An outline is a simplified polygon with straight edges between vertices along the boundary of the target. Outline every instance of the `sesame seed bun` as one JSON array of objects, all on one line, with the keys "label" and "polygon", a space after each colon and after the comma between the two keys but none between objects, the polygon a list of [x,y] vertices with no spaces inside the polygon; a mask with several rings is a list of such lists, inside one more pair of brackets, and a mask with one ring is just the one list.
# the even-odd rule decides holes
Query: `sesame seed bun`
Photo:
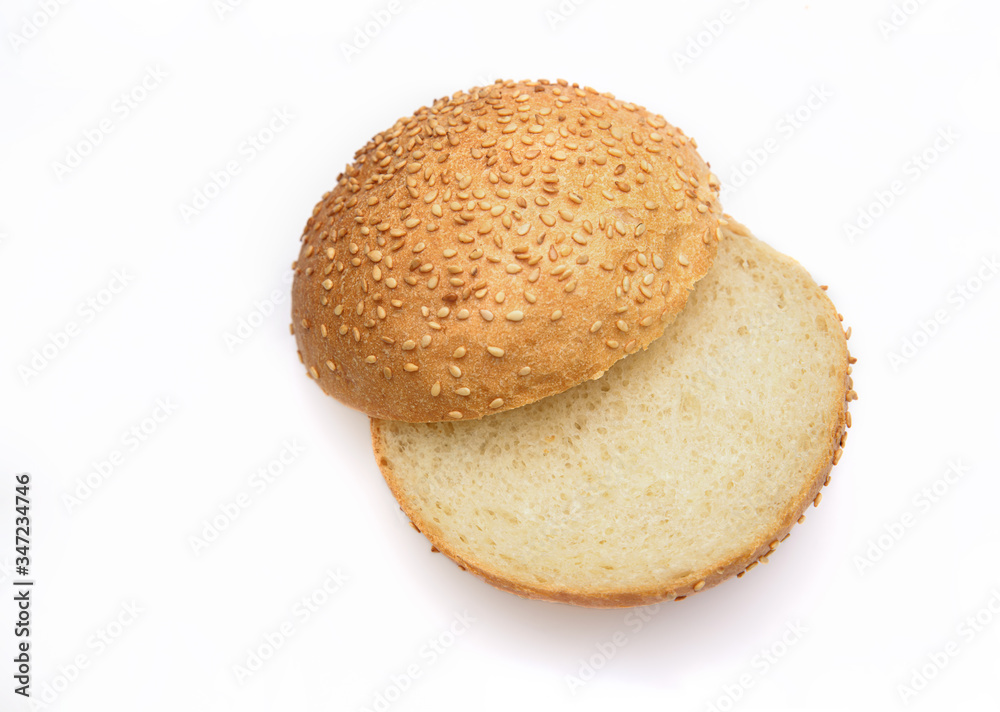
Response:
[{"label": "sesame seed bun", "polygon": [[718,181],[698,154],[695,142],[656,114],[608,95],[562,82],[508,81],[443,98],[373,137],[318,204],[304,230],[292,288],[292,329],[306,371],[328,394],[376,418],[413,422],[473,419],[525,405],[598,377],[623,356],[645,349],[681,311],[695,282],[708,271],[717,250],[719,217]]}]

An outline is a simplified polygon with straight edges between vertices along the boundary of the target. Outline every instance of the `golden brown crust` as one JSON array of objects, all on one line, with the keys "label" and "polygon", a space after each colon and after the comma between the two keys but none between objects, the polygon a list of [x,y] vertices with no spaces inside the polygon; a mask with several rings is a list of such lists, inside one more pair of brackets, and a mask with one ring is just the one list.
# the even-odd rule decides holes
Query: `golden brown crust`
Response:
[{"label": "golden brown crust", "polygon": [[[853,388],[852,365],[856,360],[850,356],[847,346],[850,330],[844,332],[841,352],[836,357],[836,366],[844,380],[844,399],[827,416],[828,448],[813,464],[814,474],[797,496],[790,502],[776,528],[747,545],[742,553],[677,580],[665,582],[653,588],[633,588],[600,593],[527,585],[511,580],[495,570],[470,557],[459,555],[432,525],[422,519],[418,510],[412,506],[399,485],[391,463],[385,456],[381,420],[371,420],[372,443],[376,461],[390,489],[414,527],[429,539],[434,549],[454,560],[462,569],[470,571],[492,585],[523,597],[600,608],[641,606],[665,600],[681,600],[691,594],[710,588],[735,575],[739,577],[762,562],[767,563],[768,557],[789,534],[794,524],[802,520],[809,505],[818,506],[823,487],[829,484],[832,467],[840,461],[850,424],[848,404],[858,396]],[[727,215],[723,220],[724,228],[742,235],[750,235],[746,228]],[[828,299],[830,313],[835,315],[839,322],[842,318]]]},{"label": "golden brown crust", "polygon": [[372,138],[317,207],[305,228],[293,286],[292,325],[303,364],[325,392],[375,417],[412,422],[475,418],[521,406],[598,376],[624,355],[646,348],[682,309],[692,285],[706,273],[715,256],[719,216],[718,183],[688,137],[659,116],[589,88],[541,82],[505,82],[444,98]]}]

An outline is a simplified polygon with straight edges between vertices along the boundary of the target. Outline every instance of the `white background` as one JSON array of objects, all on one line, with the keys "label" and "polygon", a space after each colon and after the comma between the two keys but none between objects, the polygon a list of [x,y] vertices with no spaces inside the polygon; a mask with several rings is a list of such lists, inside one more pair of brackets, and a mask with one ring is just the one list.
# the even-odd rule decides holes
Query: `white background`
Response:
[{"label": "white background", "polygon": [[[13,473],[32,474],[33,691],[51,710],[328,710],[391,709],[771,710],[999,708],[1000,606],[998,439],[1000,280],[982,261],[1000,256],[996,166],[1000,153],[1000,7],[985,0],[905,2],[874,1],[645,3],[616,0],[482,3],[436,0],[335,3],[246,0],[225,13],[211,0],[68,2],[10,0],[0,10],[0,559],[1,710],[29,709],[13,692]],[[288,270],[312,207],[367,138],[437,97],[499,78],[566,78],[650,107],[697,138],[703,155],[729,187],[723,206],[765,240],[799,260],[824,284],[853,331],[857,401],[849,444],[823,500],[766,566],[680,603],[638,612],[586,609],[521,600],[462,572],[409,527],[380,478],[369,448],[367,419],[326,397],[304,375],[288,332]],[[259,669],[240,680],[241,667],[285,624],[291,634]],[[249,503],[213,542],[197,550],[191,542],[237,502]],[[300,450],[270,483],[254,475],[288,447]],[[277,112],[290,117],[260,150],[247,145]],[[199,190],[215,196],[195,216],[181,214]],[[232,342],[242,319],[257,325],[241,343]],[[914,671],[934,677],[912,697]],[[454,637],[456,615],[475,619]],[[217,176],[232,161],[238,170],[226,182]],[[968,470],[946,481],[950,461]],[[950,640],[957,654],[936,665]],[[978,633],[962,621],[981,615]]]}]

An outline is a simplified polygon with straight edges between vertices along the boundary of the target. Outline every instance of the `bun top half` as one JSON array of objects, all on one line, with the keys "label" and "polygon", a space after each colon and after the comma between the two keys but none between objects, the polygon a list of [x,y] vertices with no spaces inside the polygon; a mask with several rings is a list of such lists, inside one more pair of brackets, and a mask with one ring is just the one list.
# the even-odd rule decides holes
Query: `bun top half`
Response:
[{"label": "bun top half", "polygon": [[413,422],[471,419],[525,405],[600,375],[622,357],[648,347],[681,310],[694,283],[707,272],[715,256],[720,210],[718,181],[697,152],[695,141],[657,115],[594,89],[544,81],[502,82],[444,97],[371,138],[314,209],[302,235],[292,291],[292,328],[306,372],[330,395],[376,418]]}]

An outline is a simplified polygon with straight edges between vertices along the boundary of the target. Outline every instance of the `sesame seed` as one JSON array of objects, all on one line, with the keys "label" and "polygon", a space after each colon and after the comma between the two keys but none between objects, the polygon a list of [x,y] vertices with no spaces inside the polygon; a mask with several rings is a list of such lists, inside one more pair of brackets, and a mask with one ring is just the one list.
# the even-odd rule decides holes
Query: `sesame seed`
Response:
[{"label": "sesame seed", "polygon": [[419,367],[415,364],[407,362],[403,367],[405,371],[409,372],[413,372],[417,371]]},{"label": "sesame seed", "polygon": [[553,321],[557,321],[562,318],[563,314],[564,313],[560,310],[555,310],[551,315],[550,319]]},{"label": "sesame seed", "polygon": [[391,380],[392,376],[392,372],[390,368],[386,367],[383,368],[383,373],[384,377],[388,380]]},{"label": "sesame seed", "polygon": [[678,262],[683,266],[688,266],[691,264],[690,263],[687,257],[686,257],[683,253],[678,255]]},{"label": "sesame seed", "polygon": [[450,418],[455,419],[460,419],[464,416],[463,415],[460,411],[452,411],[448,414]]},{"label": "sesame seed", "polygon": [[531,368],[526,366],[521,369],[518,373],[519,376],[526,376],[530,374],[531,372]]},{"label": "sesame seed", "polygon": [[317,379],[319,378],[319,375],[317,369],[313,366],[309,368],[309,372],[312,378]]},{"label": "sesame seed", "polygon": [[523,268],[517,264],[508,264],[506,267],[506,272],[509,274],[515,274],[521,272]]},{"label": "sesame seed", "polygon": [[468,396],[471,394],[471,390],[467,387],[461,387],[463,388],[456,389],[455,393],[460,396]]},{"label": "sesame seed", "polygon": [[373,364],[377,361],[377,357],[374,355],[370,355],[365,358],[365,362],[369,364]]},{"label": "sesame seed", "polygon": [[594,322],[590,328],[590,333],[595,333],[600,329],[602,325],[602,321],[599,320]]},{"label": "sesame seed", "polygon": [[431,396],[436,397],[441,393],[441,386],[440,382],[436,382],[431,388]]},{"label": "sesame seed", "polygon": [[451,310],[447,307],[441,307],[436,313],[437,318],[444,318],[448,316]]},{"label": "sesame seed", "polygon": [[693,591],[697,592],[702,590],[705,587],[706,583],[703,579],[694,585],[693,590]]},{"label": "sesame seed", "polygon": [[485,321],[490,322],[494,319],[494,315],[491,311],[487,310],[480,310],[480,315]]},{"label": "sesame seed", "polygon": [[383,256],[380,250],[375,250],[368,253],[368,258],[373,262],[377,263],[381,261]]},{"label": "sesame seed", "polygon": [[609,340],[605,342],[607,346],[612,349],[617,349],[620,345],[618,341],[614,340]]},{"label": "sesame seed", "polygon": [[498,347],[492,346],[488,346],[487,350],[489,354],[495,357],[500,358],[504,356],[505,352],[504,350]]},{"label": "sesame seed", "polygon": [[460,368],[454,365],[449,365],[449,372],[453,377],[458,378],[462,376],[462,372]]},{"label": "sesame seed", "polygon": [[467,352],[465,347],[459,347],[453,352],[453,357],[457,359],[461,358],[465,356]]},{"label": "sesame seed", "polygon": [[628,324],[622,320],[618,320],[616,323],[616,327],[623,332],[628,332],[629,328]]},{"label": "sesame seed", "polygon": [[334,371],[336,370],[336,366],[334,362],[330,360],[326,360],[325,364],[330,371]]},{"label": "sesame seed", "polygon": [[496,409],[502,407],[504,404],[504,400],[501,398],[497,398],[490,403],[490,408]]},{"label": "sesame seed", "polygon": [[524,316],[523,312],[519,310],[515,310],[507,313],[506,318],[509,321],[515,322],[519,322],[523,320]]}]

